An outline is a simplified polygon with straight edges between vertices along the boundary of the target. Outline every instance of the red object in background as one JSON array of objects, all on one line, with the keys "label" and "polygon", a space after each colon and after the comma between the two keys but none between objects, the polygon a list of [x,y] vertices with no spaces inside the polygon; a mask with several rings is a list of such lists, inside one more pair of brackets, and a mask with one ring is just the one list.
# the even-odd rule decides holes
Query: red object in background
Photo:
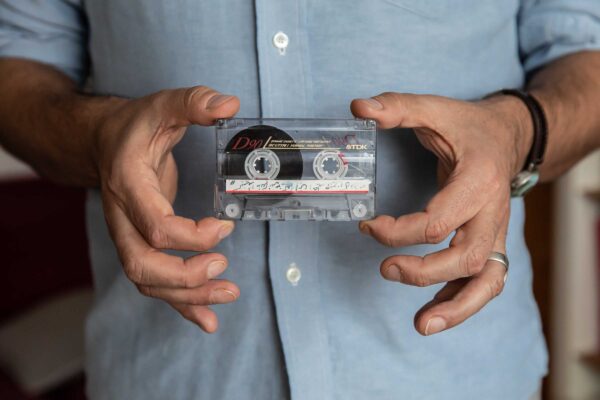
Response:
[{"label": "red object in background", "polygon": [[[61,187],[39,179],[24,179],[0,182],[0,269],[4,285],[0,293],[0,322],[5,320],[50,297],[76,288],[90,287],[92,283],[85,225],[85,189]],[[49,392],[35,397],[27,396],[0,370],[0,399],[23,400],[76,400],[85,399],[84,388],[86,378],[82,375],[78,376]]]},{"label": "red object in background", "polygon": [[75,288],[91,285],[91,279],[84,211],[85,201],[85,189],[61,187],[39,179],[25,179],[0,182],[0,260],[3,288],[0,292],[0,322],[48,297]]}]

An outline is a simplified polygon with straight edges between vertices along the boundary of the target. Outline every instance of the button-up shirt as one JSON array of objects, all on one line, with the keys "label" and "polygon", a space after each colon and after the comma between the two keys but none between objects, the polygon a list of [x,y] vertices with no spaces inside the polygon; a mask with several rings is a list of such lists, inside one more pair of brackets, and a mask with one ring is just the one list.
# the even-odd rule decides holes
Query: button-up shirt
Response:
[{"label": "button-up shirt", "polygon": [[[86,330],[88,393],[91,399],[433,399],[525,399],[535,392],[546,370],[547,357],[538,311],[532,293],[530,260],[523,236],[524,209],[522,199],[514,199],[506,248],[512,269],[504,293],[460,326],[430,337],[422,337],[413,329],[413,315],[440,287],[416,288],[382,280],[378,267],[383,258],[400,253],[424,255],[448,246],[448,242],[391,250],[360,234],[354,222],[239,222],[234,233],[215,249],[228,255],[230,267],[223,276],[239,284],[242,295],[234,304],[214,306],[220,319],[220,332],[210,336],[161,301],[141,296],[124,274],[104,223],[99,191],[88,192],[87,217],[96,296]],[[85,81],[94,93],[138,97],[163,89],[203,84],[240,97],[242,117],[348,118],[350,99],[391,91],[435,94],[473,100],[501,88],[522,86],[525,74],[568,52],[600,48],[600,3],[596,0],[218,0],[128,0],[0,0],[0,55],[24,57],[53,65],[78,81]],[[380,131],[377,165],[377,213],[395,215],[421,210],[436,191],[436,159],[420,146],[411,130]],[[215,137],[212,128],[192,127],[174,151],[180,174],[176,213],[194,219],[212,215],[215,166]]]}]

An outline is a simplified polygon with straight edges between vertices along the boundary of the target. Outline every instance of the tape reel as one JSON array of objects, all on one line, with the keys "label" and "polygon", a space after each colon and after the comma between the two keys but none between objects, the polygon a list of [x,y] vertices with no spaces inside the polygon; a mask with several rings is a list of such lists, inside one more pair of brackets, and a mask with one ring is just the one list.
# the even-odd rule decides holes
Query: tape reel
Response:
[{"label": "tape reel", "polygon": [[270,125],[256,125],[243,130],[231,138],[225,148],[226,157],[224,167],[224,174],[230,176],[245,176],[249,179],[301,179],[303,172],[303,158],[300,150],[295,148],[274,151],[262,147],[268,142],[281,142],[294,143],[293,138],[284,131]]},{"label": "tape reel", "polygon": [[324,150],[317,154],[317,155],[313,161],[313,171],[316,178],[321,180],[332,179],[339,179],[346,176],[348,169],[348,165],[341,152],[334,150]]},{"label": "tape reel", "polygon": [[249,153],[246,158],[244,165],[247,177],[251,179],[275,179],[280,174],[281,168],[280,159],[274,151],[267,149],[256,149]]}]

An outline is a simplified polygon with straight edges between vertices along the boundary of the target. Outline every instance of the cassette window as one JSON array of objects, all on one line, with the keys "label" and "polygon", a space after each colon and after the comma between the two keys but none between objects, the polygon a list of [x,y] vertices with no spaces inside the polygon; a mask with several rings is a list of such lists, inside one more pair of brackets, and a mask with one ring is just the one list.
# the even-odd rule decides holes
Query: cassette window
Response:
[{"label": "cassette window", "polygon": [[215,188],[215,215],[223,219],[246,220],[316,220],[343,221],[370,219],[375,213],[376,123],[371,120],[350,119],[344,120],[304,119],[229,119],[218,121],[216,129],[217,141],[217,174]]}]

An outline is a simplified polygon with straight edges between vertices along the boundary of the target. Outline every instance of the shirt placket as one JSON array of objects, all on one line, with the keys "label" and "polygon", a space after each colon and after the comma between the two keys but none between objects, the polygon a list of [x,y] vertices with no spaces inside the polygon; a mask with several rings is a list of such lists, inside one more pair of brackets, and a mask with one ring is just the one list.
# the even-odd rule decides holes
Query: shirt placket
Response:
[{"label": "shirt placket", "polygon": [[330,350],[320,289],[318,252],[316,244],[319,236],[318,222],[285,222],[270,222],[269,227],[269,270],[279,330],[287,368],[291,393],[294,400],[327,399],[332,398],[331,369]]},{"label": "shirt placket", "polygon": [[312,82],[310,78],[310,67],[306,26],[306,0],[255,0],[256,10],[256,32],[261,108],[262,116],[266,118],[293,118],[309,117],[314,115],[312,89]]},{"label": "shirt placket", "polygon": [[[286,364],[291,394],[294,400],[333,398],[330,353],[326,322],[321,301],[318,252],[318,222],[269,222],[269,269],[278,326]],[[306,11],[305,0],[284,1],[276,0],[256,0],[256,35],[260,89],[261,111],[263,117],[296,118],[314,116],[308,56],[308,46],[305,27]]]}]

